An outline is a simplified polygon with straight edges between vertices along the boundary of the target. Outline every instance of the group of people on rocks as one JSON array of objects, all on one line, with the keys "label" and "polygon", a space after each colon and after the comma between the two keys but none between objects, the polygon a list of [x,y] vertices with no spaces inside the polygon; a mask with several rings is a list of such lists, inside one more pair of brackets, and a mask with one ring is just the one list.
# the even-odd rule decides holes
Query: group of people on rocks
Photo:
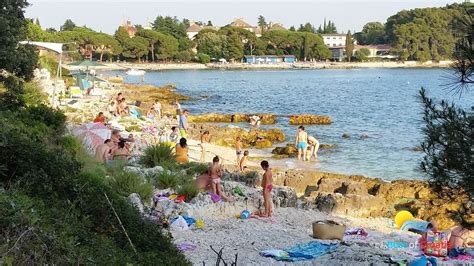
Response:
[{"label": "group of people on rocks", "polygon": [[135,143],[135,139],[133,134],[129,134],[127,138],[122,138],[118,130],[112,130],[111,138],[105,140],[103,144],[101,144],[96,147],[95,158],[100,162],[107,164],[115,160],[120,160],[124,161],[128,160],[131,156],[131,151]]},{"label": "group of people on rocks", "polygon": [[[112,130],[112,136],[96,148],[96,159],[104,163],[109,163],[114,160],[128,160],[131,156],[131,151],[135,141],[132,133],[126,138],[122,138],[118,130]],[[188,110],[182,110],[180,104],[177,99],[175,102],[176,117],[178,121],[178,126],[173,126],[166,140],[174,145],[175,154],[175,158],[178,163],[189,163],[189,158],[188,154],[189,150],[187,140],[189,128],[188,117],[190,113]],[[222,166],[221,167],[222,160],[219,156],[215,156],[209,166],[207,173],[198,178],[197,185],[202,188],[208,188],[214,193],[220,196],[224,201],[232,201],[233,199],[225,195],[221,186]],[[298,159],[308,160],[317,153],[319,142],[313,137],[308,135],[305,131],[304,127],[300,125],[296,139],[296,146],[298,149]],[[261,184],[265,210],[255,214],[262,216],[272,216],[271,192],[273,188],[272,172],[268,161],[264,160],[260,165],[265,172],[264,173]],[[109,115],[114,116],[131,115],[131,110],[122,94],[118,93],[112,100],[109,107]],[[243,149],[242,137],[237,137],[235,142],[236,162],[241,172],[248,170],[248,165],[249,151]],[[200,141],[201,154],[200,161],[205,162],[211,140],[211,135],[209,131],[205,131],[201,134]],[[146,113],[146,118],[150,120],[160,119],[162,116],[162,104],[156,99],[154,103]],[[107,124],[107,117],[101,111],[94,120],[94,122]],[[251,122],[252,126],[259,126],[260,122],[257,117],[252,117]]]}]

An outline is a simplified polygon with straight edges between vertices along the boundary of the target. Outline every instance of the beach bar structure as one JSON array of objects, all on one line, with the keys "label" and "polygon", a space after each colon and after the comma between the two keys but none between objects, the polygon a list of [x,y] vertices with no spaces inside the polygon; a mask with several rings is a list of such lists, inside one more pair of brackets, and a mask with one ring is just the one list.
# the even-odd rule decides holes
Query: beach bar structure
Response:
[{"label": "beach bar structure", "polygon": [[244,62],[250,64],[265,64],[284,63],[295,63],[296,59],[294,55],[263,55],[259,56],[255,55],[248,55],[244,56]]}]

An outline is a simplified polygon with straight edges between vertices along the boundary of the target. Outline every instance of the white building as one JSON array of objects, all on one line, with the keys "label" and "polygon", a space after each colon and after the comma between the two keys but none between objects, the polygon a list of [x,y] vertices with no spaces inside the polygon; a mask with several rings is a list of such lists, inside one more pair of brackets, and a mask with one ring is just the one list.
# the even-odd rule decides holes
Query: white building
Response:
[{"label": "white building", "polygon": [[345,46],[346,40],[346,34],[322,34],[322,37],[325,45],[329,47]]}]

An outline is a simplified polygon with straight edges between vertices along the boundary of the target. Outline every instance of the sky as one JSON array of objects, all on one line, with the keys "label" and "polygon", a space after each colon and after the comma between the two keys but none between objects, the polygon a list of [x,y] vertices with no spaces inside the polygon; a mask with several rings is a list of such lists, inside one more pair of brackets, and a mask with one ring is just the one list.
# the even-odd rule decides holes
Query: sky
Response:
[{"label": "sky", "polygon": [[388,17],[401,10],[425,7],[437,7],[456,2],[463,2],[454,0],[449,1],[445,0],[349,0],[272,0],[192,0],[130,0],[126,1],[98,0],[29,0],[31,5],[26,10],[26,16],[30,18],[38,18],[42,27],[47,28],[52,27],[58,29],[66,19],[71,19],[79,26],[85,25],[95,30],[113,34],[120,24],[127,20],[131,20],[133,24],[145,24],[154,20],[158,15],[167,16],[175,16],[180,19],[187,18],[193,21],[212,21],[214,25],[226,25],[236,18],[242,18],[252,25],[256,25],[258,16],[263,15],[267,21],[282,23],[285,27],[296,26],[309,22],[317,27],[322,24],[325,18],[334,22],[339,32],[360,31],[365,23],[374,21],[385,22]]}]

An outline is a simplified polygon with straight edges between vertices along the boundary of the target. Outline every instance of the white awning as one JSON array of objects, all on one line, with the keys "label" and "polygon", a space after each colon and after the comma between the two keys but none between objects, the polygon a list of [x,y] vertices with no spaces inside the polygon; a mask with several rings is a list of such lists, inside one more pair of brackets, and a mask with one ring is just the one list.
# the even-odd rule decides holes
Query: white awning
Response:
[{"label": "white awning", "polygon": [[62,49],[63,43],[42,42],[40,42],[22,41],[21,40],[20,44],[28,44],[44,48],[54,51],[60,54],[62,54],[63,50]]}]

